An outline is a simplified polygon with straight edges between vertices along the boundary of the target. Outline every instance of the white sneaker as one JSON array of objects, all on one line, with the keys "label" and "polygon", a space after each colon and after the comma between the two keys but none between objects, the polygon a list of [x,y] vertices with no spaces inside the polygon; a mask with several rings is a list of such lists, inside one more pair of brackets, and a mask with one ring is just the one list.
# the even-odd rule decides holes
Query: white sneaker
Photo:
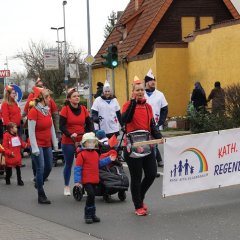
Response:
[{"label": "white sneaker", "polygon": [[64,189],[64,195],[66,196],[70,196],[71,195],[70,188],[69,186],[65,186]]}]

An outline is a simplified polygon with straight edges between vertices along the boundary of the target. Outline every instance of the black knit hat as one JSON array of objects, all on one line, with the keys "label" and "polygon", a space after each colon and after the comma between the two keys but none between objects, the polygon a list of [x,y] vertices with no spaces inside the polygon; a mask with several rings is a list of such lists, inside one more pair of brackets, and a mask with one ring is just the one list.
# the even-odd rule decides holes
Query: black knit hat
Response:
[{"label": "black knit hat", "polygon": [[101,82],[97,82],[97,86],[99,87],[103,87],[105,85]]}]

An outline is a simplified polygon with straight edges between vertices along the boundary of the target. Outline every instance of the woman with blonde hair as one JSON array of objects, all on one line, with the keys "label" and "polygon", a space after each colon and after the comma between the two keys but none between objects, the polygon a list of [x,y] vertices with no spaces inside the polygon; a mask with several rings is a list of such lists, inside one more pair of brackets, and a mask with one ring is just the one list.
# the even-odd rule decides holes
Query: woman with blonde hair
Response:
[{"label": "woman with blonde hair", "polygon": [[16,93],[13,87],[9,85],[8,84],[5,88],[4,95],[1,107],[3,123],[4,129],[6,129],[6,126],[11,122],[15,123],[17,125],[18,131],[18,135],[21,135],[20,132],[21,115],[21,111],[19,106],[15,99],[16,95]]},{"label": "woman with blonde hair", "polygon": [[52,146],[54,147],[54,151],[58,149],[58,145],[55,131],[51,115],[48,105],[50,99],[50,95],[47,89],[39,88],[34,86],[34,97],[35,95],[34,105],[28,113],[28,124],[30,144],[31,144],[33,160],[35,164],[36,168],[36,181],[35,186],[38,192],[38,204],[48,204],[52,203],[48,199],[43,188],[44,182],[51,172],[53,156],[52,155]]},{"label": "woman with blonde hair", "polygon": [[[134,141],[138,142],[151,140],[151,136],[156,139],[161,139],[162,136],[159,130],[156,126],[151,105],[149,105],[144,97],[144,83],[136,77],[133,83],[132,97],[131,100],[126,102],[123,106],[122,115],[122,119],[126,129],[127,139],[127,145],[124,151],[124,157],[127,164],[129,168],[131,179],[131,190],[132,198],[135,208],[135,214],[139,216],[147,215],[148,211],[148,207],[144,202],[145,196],[148,190],[154,181],[157,171],[156,161],[155,163],[154,149],[150,145],[146,145],[138,147],[133,146]],[[142,177],[144,171],[144,179]]]}]

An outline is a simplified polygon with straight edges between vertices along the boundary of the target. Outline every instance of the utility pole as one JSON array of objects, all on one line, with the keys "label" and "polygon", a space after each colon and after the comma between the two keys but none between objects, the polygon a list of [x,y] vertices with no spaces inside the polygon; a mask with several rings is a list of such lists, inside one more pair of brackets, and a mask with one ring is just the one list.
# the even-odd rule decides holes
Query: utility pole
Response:
[{"label": "utility pole", "polygon": [[[88,56],[92,55],[91,54],[91,44],[90,27],[90,22],[89,5],[89,0],[87,0],[87,24],[88,40]],[[92,66],[90,65],[88,65],[88,71],[89,87],[89,109],[91,108],[92,104]]]}]

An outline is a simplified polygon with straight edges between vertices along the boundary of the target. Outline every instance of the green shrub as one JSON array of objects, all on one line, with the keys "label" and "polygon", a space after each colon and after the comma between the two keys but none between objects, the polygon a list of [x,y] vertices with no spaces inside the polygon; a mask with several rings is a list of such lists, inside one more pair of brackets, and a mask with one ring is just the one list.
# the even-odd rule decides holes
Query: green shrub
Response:
[{"label": "green shrub", "polygon": [[240,84],[234,84],[224,89],[225,91],[226,109],[226,114],[231,117],[233,122],[236,127],[239,127],[240,125]]},{"label": "green shrub", "polygon": [[190,129],[192,133],[201,133],[205,132],[216,131],[225,129],[229,129],[234,127],[234,124],[231,118],[225,115],[218,115],[212,114],[208,112],[204,111],[198,111],[200,112],[195,111],[188,115],[188,118],[190,122]]}]

